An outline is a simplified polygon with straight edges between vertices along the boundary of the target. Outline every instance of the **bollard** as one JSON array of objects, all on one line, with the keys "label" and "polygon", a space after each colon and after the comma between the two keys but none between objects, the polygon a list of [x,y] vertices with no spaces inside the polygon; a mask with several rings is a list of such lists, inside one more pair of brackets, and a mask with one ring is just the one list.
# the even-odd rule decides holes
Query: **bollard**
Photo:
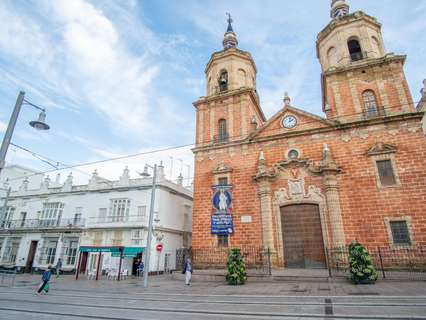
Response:
[{"label": "bollard", "polygon": [[381,252],[380,247],[378,247],[378,251],[380,263],[382,274],[383,278],[385,279],[386,277],[383,265],[382,255]]}]

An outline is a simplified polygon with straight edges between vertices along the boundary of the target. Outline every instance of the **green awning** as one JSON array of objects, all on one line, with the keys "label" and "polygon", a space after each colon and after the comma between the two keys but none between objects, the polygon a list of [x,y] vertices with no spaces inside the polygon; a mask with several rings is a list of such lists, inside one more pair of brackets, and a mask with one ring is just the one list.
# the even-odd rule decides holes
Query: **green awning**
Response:
[{"label": "green awning", "polygon": [[109,252],[113,253],[117,252],[118,253],[120,252],[120,248],[124,248],[122,247],[114,247],[90,246],[81,246],[79,250],[81,252],[92,252],[96,253],[103,252]]},{"label": "green awning", "polygon": [[[136,257],[139,253],[143,253],[145,248],[141,247],[124,247],[123,256],[126,257]],[[112,256],[114,257],[118,257],[120,256],[120,252],[112,252]]]}]

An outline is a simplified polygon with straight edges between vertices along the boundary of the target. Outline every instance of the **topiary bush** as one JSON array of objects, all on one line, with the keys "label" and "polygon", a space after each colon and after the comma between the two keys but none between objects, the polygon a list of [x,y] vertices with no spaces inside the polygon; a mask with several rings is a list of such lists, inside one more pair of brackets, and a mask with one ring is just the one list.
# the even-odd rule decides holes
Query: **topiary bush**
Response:
[{"label": "topiary bush", "polygon": [[228,253],[227,270],[228,272],[226,276],[226,279],[229,285],[240,285],[244,284],[247,278],[246,270],[244,261],[241,252],[239,248],[231,248]]},{"label": "topiary bush", "polygon": [[351,281],[356,284],[369,284],[374,283],[378,278],[378,273],[373,265],[372,260],[368,252],[361,244],[357,243],[352,243],[349,247],[349,265],[351,277]]}]

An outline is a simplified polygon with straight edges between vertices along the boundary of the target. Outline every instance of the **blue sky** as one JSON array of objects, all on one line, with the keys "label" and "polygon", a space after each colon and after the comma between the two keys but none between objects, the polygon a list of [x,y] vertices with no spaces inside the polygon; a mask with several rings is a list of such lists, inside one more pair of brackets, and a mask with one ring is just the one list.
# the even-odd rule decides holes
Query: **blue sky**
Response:
[{"label": "blue sky", "polygon": [[[195,114],[192,102],[204,94],[204,68],[212,52],[220,50],[223,34],[226,28],[225,12],[232,12],[240,48],[251,52],[258,68],[257,84],[262,106],[267,116],[271,116],[282,107],[283,92],[288,90],[294,105],[305,110],[321,115],[320,69],[315,50],[316,35],[329,21],[329,0],[269,1],[251,1],[139,0],[106,1],[102,0],[1,0],[0,5],[0,118],[0,136],[3,133],[19,90],[25,90],[27,99],[48,109],[48,121],[52,129],[48,132],[36,132],[26,125],[38,113],[27,107],[23,108],[13,141],[18,144],[56,160],[69,164],[79,163],[170,146],[188,144],[194,142]],[[384,0],[379,1],[350,0],[351,11],[362,10],[378,18],[383,24],[386,51],[407,54],[406,73],[415,101],[419,101],[421,84],[426,75],[425,61],[426,53],[426,1]],[[118,178],[124,165],[128,165],[133,175],[142,169],[144,163],[162,159],[169,174],[172,156],[174,160],[173,177],[182,169],[187,178],[191,177],[187,165],[192,166],[192,155],[189,147],[177,150],[96,166],[82,167],[80,171],[89,173],[98,167],[101,174],[109,178]],[[7,160],[47,171],[48,166],[21,151],[11,148]]]}]

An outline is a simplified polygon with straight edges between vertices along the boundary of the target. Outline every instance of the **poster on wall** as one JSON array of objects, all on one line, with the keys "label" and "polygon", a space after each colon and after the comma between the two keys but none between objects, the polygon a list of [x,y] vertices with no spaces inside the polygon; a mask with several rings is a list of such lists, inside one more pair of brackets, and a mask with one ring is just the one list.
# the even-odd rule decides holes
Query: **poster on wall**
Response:
[{"label": "poster on wall", "polygon": [[232,186],[228,185],[214,185],[213,190],[212,202],[213,212],[211,218],[211,233],[217,235],[226,235],[231,234],[234,232],[232,212]]}]

